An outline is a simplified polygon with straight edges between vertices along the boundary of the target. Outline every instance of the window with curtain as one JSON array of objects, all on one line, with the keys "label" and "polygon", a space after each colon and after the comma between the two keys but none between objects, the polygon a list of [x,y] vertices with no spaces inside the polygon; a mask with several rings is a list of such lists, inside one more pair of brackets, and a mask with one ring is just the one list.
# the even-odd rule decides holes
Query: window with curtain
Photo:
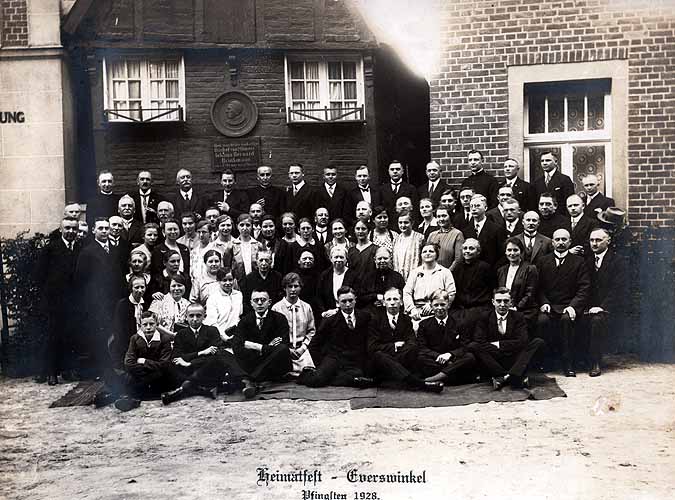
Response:
[{"label": "window with curtain", "polygon": [[109,121],[176,121],[181,119],[181,111],[185,106],[184,75],[182,59],[167,58],[157,59],[130,57],[105,60],[104,65],[106,86],[105,90],[106,114]]}]

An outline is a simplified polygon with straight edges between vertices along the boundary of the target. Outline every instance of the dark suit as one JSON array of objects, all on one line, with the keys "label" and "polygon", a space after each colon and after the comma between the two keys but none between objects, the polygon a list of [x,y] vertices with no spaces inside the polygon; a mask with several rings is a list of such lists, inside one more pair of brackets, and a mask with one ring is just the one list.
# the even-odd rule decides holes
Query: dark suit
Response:
[{"label": "dark suit", "polygon": [[175,217],[178,218],[185,212],[193,212],[200,218],[204,217],[206,209],[209,208],[209,200],[206,195],[201,192],[194,187],[192,189],[192,196],[188,202],[184,197],[185,193],[178,188],[169,198],[169,201],[173,204]]},{"label": "dark suit", "polygon": [[[151,189],[147,199],[147,207],[153,209],[146,212],[146,219],[143,221],[142,212],[142,204],[141,195],[139,191],[134,192],[131,196],[135,203],[135,209],[134,218],[143,224],[150,222],[156,223],[160,222],[157,216],[157,208],[159,203],[165,199],[152,190]],[[176,218],[180,218],[181,212],[176,212]]]},{"label": "dark suit", "polygon": [[[533,186],[519,177],[516,177],[516,179],[512,186],[513,196],[519,203],[520,208],[523,213],[532,210],[536,210],[538,206],[538,201],[534,192]],[[506,185],[506,179],[502,179],[499,185],[501,187]]]},{"label": "dark suit", "polygon": [[[411,319],[402,312],[398,314],[396,328],[392,329],[386,309],[382,309],[372,316],[368,338],[368,355],[377,378],[385,380],[394,380],[400,382],[411,382],[411,370],[414,366],[417,355],[417,345]],[[395,348],[395,342],[405,342],[399,349]]]},{"label": "dark suit", "polygon": [[380,188],[382,199],[382,204],[386,209],[389,215],[389,224],[391,228],[398,230],[396,222],[396,213],[395,206],[398,199],[402,197],[408,197],[412,203],[413,211],[416,212],[416,208],[418,205],[418,198],[417,189],[407,182],[401,181],[398,187],[398,191],[395,193],[390,182],[383,183]]},{"label": "dark suit", "polygon": [[[363,195],[361,188],[357,185],[348,191],[347,201],[347,205],[345,208],[345,213],[348,225],[350,225],[356,220],[356,216],[355,212],[357,204],[361,201],[365,201]],[[371,185],[369,187],[371,201],[371,209],[377,206],[383,204],[382,198],[382,194],[379,187]]]},{"label": "dark suit", "polygon": [[[292,365],[289,347],[290,342],[289,335],[289,326],[285,316],[272,310],[268,310],[259,329],[257,325],[257,315],[253,311],[243,317],[235,329],[232,344],[235,356],[242,367],[257,381],[274,380],[281,378],[292,369]],[[262,344],[262,353],[245,347],[246,341]],[[281,343],[274,347],[267,344],[277,337],[281,337]]]},{"label": "dark suit", "polygon": [[545,175],[543,174],[535,180],[533,184],[537,205],[540,195],[547,192],[553,195],[557,202],[557,213],[563,216],[567,216],[566,204],[567,198],[574,193],[574,185],[570,177],[560,172],[559,166],[549,181],[548,187],[545,182]]},{"label": "dark suit", "polygon": [[584,255],[589,255],[591,252],[589,238],[591,233],[598,225],[598,220],[582,215],[573,230],[571,227],[571,218],[568,218],[570,234],[571,234],[571,248],[578,245],[583,247],[584,251]]},{"label": "dark suit", "polygon": [[316,194],[313,187],[309,186],[306,182],[294,196],[292,186],[288,187],[286,192],[285,211],[291,212],[296,215],[296,220],[303,218],[308,218],[312,220],[314,215]]},{"label": "dark suit", "polygon": [[488,208],[496,207],[499,183],[495,177],[483,169],[477,173],[472,173],[462,181],[461,188],[472,188],[476,194],[480,194],[486,197],[488,205]]},{"label": "dark suit", "polygon": [[552,239],[554,231],[561,228],[569,230],[570,229],[569,218],[562,215],[556,212],[551,216],[546,218],[542,216],[540,218],[540,223],[538,228],[538,232],[547,237]]},{"label": "dark suit", "polygon": [[297,382],[312,387],[318,387],[328,385],[335,385],[346,386],[355,385],[354,378],[364,376],[366,367],[368,334],[370,329],[371,317],[367,312],[354,310],[355,324],[353,330],[349,328],[344,316],[341,311],[323,321],[309,347],[313,359],[319,360],[315,373],[302,373]]},{"label": "dark suit", "polygon": [[604,349],[604,345],[607,337],[610,318],[620,316],[623,295],[626,291],[626,279],[623,259],[612,251],[608,250],[603,259],[600,268],[596,270],[595,265],[595,254],[589,252],[586,261],[586,266],[591,279],[590,295],[586,308],[600,307],[605,311],[594,314],[588,314],[586,318],[586,328],[589,342],[588,351],[591,362],[600,363]]},{"label": "dark suit", "polygon": [[504,229],[505,227],[505,235],[507,239],[511,237],[515,236],[523,232],[524,228],[522,224],[522,223],[521,219],[517,220],[515,226],[510,232],[508,228],[508,223],[505,222]]},{"label": "dark suit", "polygon": [[143,243],[144,239],[144,235],[143,224],[139,219],[134,218],[131,223],[129,229],[123,229],[122,231],[121,238],[127,241],[131,248],[138,246]]},{"label": "dark suit", "polygon": [[86,221],[89,225],[90,231],[93,230],[96,218],[103,217],[107,219],[112,216],[118,214],[118,203],[121,196],[116,194],[104,195],[98,191],[96,194],[87,201],[86,216]]},{"label": "dark suit", "polygon": [[462,231],[464,235],[465,239],[472,238],[477,239],[480,243],[481,248],[480,259],[488,263],[493,270],[497,262],[504,253],[504,242],[506,238],[505,229],[486,219],[479,235],[476,235],[475,224],[470,224]]},{"label": "dark suit", "polygon": [[[236,230],[237,218],[243,213],[248,213],[250,205],[249,199],[247,193],[241,190],[233,190],[228,194],[226,202],[229,206],[229,210],[220,210],[221,214],[228,214],[232,218],[234,227]],[[209,205],[214,207],[218,207],[218,203],[224,201],[224,190],[216,191],[211,198]]]},{"label": "dark suit", "polygon": [[[471,377],[471,369],[475,364],[475,357],[467,349],[470,339],[464,333],[460,333],[451,317],[447,316],[445,320],[445,327],[442,328],[435,317],[428,318],[420,322],[417,334],[418,354],[416,365],[416,370],[426,377],[435,375],[441,372],[448,376],[448,382],[453,383],[465,381]],[[450,361],[442,366],[435,361],[439,354],[451,353]]]},{"label": "dark suit", "polygon": [[285,192],[278,187],[272,186],[264,188],[259,185],[248,189],[247,192],[250,204],[255,203],[260,199],[264,199],[265,203],[263,208],[266,214],[270,214],[276,218],[280,217],[285,210]]},{"label": "dark suit", "polygon": [[75,271],[78,258],[81,249],[79,241],[73,243],[73,250],[69,250],[59,233],[58,239],[51,240],[42,250],[33,273],[40,290],[40,301],[41,309],[47,314],[47,335],[43,345],[42,356],[44,365],[41,367],[45,376],[55,376],[60,369],[72,368],[74,360],[74,351],[77,347],[75,342],[77,301],[77,290],[75,286]]},{"label": "dark suit", "polygon": [[471,225],[471,219],[470,214],[468,218],[467,218],[463,207],[459,207],[459,208],[456,212],[452,218],[452,222],[453,226],[464,233],[464,230]]},{"label": "dark suit", "polygon": [[[320,273],[317,285],[317,303],[320,313],[336,308],[336,299],[333,293],[333,268],[331,267]],[[359,277],[354,275],[353,271],[347,269],[343,281],[343,286],[355,287],[354,286]]]},{"label": "dark suit", "polygon": [[[539,338],[528,340],[526,322],[523,315],[514,311],[508,311],[506,318],[506,331],[503,335],[499,332],[496,312],[493,310],[490,314],[485,316],[478,322],[475,333],[475,341],[470,345],[483,368],[491,377],[499,377],[508,374],[515,377],[523,377],[532,358],[545,342]],[[491,342],[499,342],[499,347],[495,346]]]},{"label": "dark suit", "polygon": [[549,345],[554,345],[552,336],[559,330],[559,340],[561,344],[562,358],[565,370],[574,366],[574,334],[575,326],[568,314],[563,312],[566,307],[573,307],[579,319],[590,296],[591,284],[587,268],[583,258],[568,253],[558,268],[554,252],[542,258],[537,265],[539,273],[539,288],[538,301],[540,305],[549,304],[551,309],[550,313],[539,312],[538,319],[539,337],[545,339]]},{"label": "dark suit", "polygon": [[[435,209],[439,206],[441,197],[444,191],[448,189],[449,187],[444,179],[439,179],[436,184],[435,189],[431,192],[429,192],[429,186],[430,182],[428,181],[421,185],[417,188],[418,200],[425,198],[431,199]],[[418,208],[416,205],[416,209]]]},{"label": "dark suit", "polygon": [[467,263],[463,258],[455,267],[452,272],[457,292],[452,304],[451,315],[458,328],[462,330],[472,331],[476,321],[490,310],[491,305],[492,291],[494,287],[494,271],[487,262],[477,259]]},{"label": "dark suit", "polygon": [[598,212],[606,210],[607,208],[616,206],[615,201],[611,198],[607,197],[602,193],[598,192],[596,196],[592,200],[588,201],[588,197],[586,196],[584,197],[586,204],[584,211],[585,215],[595,220],[597,217]]},{"label": "dark suit", "polygon": [[[354,214],[348,214],[348,191],[341,185],[336,182],[332,198],[328,193],[324,182],[319,187],[315,189],[315,198],[313,206],[314,211],[321,207],[328,209],[330,220],[337,218],[347,219]],[[311,218],[313,221],[313,213]]]},{"label": "dark suit", "polygon": [[[170,389],[172,385],[167,375],[172,353],[172,340],[170,336],[159,332],[160,340],[147,342],[142,333],[135,333],[130,340],[124,358],[124,367],[127,374],[125,382],[127,393],[141,397],[160,393],[165,390]],[[138,363],[139,358],[146,360],[142,364]]]},{"label": "dark suit", "polygon": [[281,284],[282,280],[282,276],[278,271],[270,270],[264,279],[258,270],[254,269],[251,273],[247,274],[239,284],[243,297],[244,314],[248,314],[252,309],[250,302],[252,294],[254,290],[267,291],[272,305],[282,298],[283,292]]},{"label": "dark suit", "polygon": [[373,315],[376,309],[374,304],[377,300],[377,295],[385,293],[389,288],[395,288],[402,290],[405,285],[405,281],[401,274],[391,269],[382,270],[374,269],[369,272],[359,276],[360,286],[358,286],[359,292],[357,295],[357,307],[362,308],[366,308]]},{"label": "dark suit", "polygon": [[553,252],[552,240],[538,232],[537,232],[531,245],[531,250],[526,243],[525,233],[521,233],[516,236],[522,241],[526,249],[524,260],[528,261],[531,264],[536,264],[538,259]]},{"label": "dark suit", "polygon": [[494,223],[503,227],[505,226],[505,221],[501,211],[500,211],[499,207],[494,207],[486,212],[486,217]]},{"label": "dark suit", "polygon": [[[539,279],[537,267],[526,262],[521,262],[516,272],[510,289],[513,306],[516,307],[517,311],[523,314],[528,322],[533,322],[536,318],[538,309],[537,298],[537,292]],[[497,269],[497,287],[505,287],[509,268],[509,263]]]}]

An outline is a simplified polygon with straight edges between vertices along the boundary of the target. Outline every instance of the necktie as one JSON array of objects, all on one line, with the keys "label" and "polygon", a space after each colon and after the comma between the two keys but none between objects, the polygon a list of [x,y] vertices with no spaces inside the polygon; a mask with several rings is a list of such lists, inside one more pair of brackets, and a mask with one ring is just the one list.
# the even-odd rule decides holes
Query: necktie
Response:
[{"label": "necktie", "polygon": [[577,221],[576,220],[572,218],[571,221],[571,229],[574,230],[577,224]]},{"label": "necktie", "polygon": [[293,196],[296,196],[298,191],[298,189],[296,185],[293,185]]},{"label": "necktie", "polygon": [[526,237],[527,241],[527,250],[530,254],[532,252],[533,246],[533,238]]},{"label": "necktie", "polygon": [[392,184],[392,191],[396,194],[398,194],[399,184]]},{"label": "necktie", "polygon": [[546,174],[545,172],[545,184],[548,188],[550,182],[551,174],[547,172]]},{"label": "necktie", "polygon": [[261,329],[262,323],[264,318],[259,316],[256,316],[256,320],[258,329]]},{"label": "necktie", "polygon": [[506,318],[502,317],[501,316],[498,320],[498,329],[501,335],[504,335],[506,332]]},{"label": "necktie", "polygon": [[369,191],[369,187],[360,187],[360,190],[363,192],[367,192]]},{"label": "necktie", "polygon": [[445,321],[443,320],[440,321],[439,322],[439,327],[440,325],[441,329],[444,329],[445,327]]},{"label": "necktie", "polygon": [[190,201],[189,196],[186,192],[184,195],[184,197],[185,201],[189,202]]},{"label": "necktie", "polygon": [[471,215],[469,210],[466,210],[465,213],[465,221],[469,222],[471,218]]},{"label": "necktie", "polygon": [[600,269],[600,256],[596,255],[595,258],[595,269],[596,271]]},{"label": "necktie", "polygon": [[480,226],[478,222],[475,222],[474,226],[475,226],[476,237],[477,236],[478,236],[480,232]]},{"label": "necktie", "polygon": [[229,192],[225,191],[223,193],[223,202],[226,202],[228,197],[228,193]]},{"label": "necktie", "polygon": [[334,186],[330,186],[329,188],[328,186],[328,193],[331,198],[333,197],[334,193]]},{"label": "necktie", "polygon": [[351,315],[348,315],[346,319],[347,321],[347,325],[350,330],[353,330],[355,327],[353,320]]},{"label": "necktie", "polygon": [[111,253],[110,252],[110,249],[108,245],[108,244],[104,245],[103,247],[107,254]]},{"label": "necktie", "polygon": [[395,330],[397,324],[396,317],[391,317],[390,325],[391,325],[392,330]]},{"label": "necktie", "polygon": [[560,267],[564,262],[564,258],[560,258],[556,257],[556,267]]},{"label": "necktie", "polygon": [[434,183],[430,181],[428,191],[428,192],[430,196],[433,192],[435,188]]}]

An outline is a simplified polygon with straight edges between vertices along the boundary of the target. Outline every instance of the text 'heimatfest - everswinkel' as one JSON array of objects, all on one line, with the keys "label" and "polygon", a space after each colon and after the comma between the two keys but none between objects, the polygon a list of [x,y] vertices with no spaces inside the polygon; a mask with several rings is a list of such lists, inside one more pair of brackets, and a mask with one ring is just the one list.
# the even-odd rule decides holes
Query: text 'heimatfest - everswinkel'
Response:
[{"label": "text 'heimatfest - everswinkel'", "polygon": [[269,486],[270,481],[271,482],[302,483],[304,485],[311,484],[315,485],[322,480],[322,473],[319,469],[309,470],[305,470],[307,469],[285,472],[277,470],[271,473],[267,467],[260,467],[256,469],[257,475],[257,485],[260,486],[264,485]]},{"label": "text 'heimatfest - everswinkel'", "polygon": [[399,471],[395,473],[379,474],[360,474],[358,469],[350,469],[347,474],[347,480],[352,483],[426,483],[426,470],[421,471],[421,473],[411,470],[407,473],[403,473]]}]

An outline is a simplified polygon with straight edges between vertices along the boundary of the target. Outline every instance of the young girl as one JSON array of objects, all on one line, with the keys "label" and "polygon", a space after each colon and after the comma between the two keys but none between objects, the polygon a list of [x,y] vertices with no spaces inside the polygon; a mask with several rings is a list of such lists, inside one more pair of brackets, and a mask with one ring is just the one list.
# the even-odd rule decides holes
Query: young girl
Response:
[{"label": "young girl", "polygon": [[222,340],[227,343],[232,337],[228,332],[232,330],[238,323],[243,311],[243,297],[241,292],[233,289],[234,281],[234,277],[230,268],[219,268],[216,274],[216,277],[219,287],[212,292],[206,302],[206,317],[203,324],[217,327]]}]

